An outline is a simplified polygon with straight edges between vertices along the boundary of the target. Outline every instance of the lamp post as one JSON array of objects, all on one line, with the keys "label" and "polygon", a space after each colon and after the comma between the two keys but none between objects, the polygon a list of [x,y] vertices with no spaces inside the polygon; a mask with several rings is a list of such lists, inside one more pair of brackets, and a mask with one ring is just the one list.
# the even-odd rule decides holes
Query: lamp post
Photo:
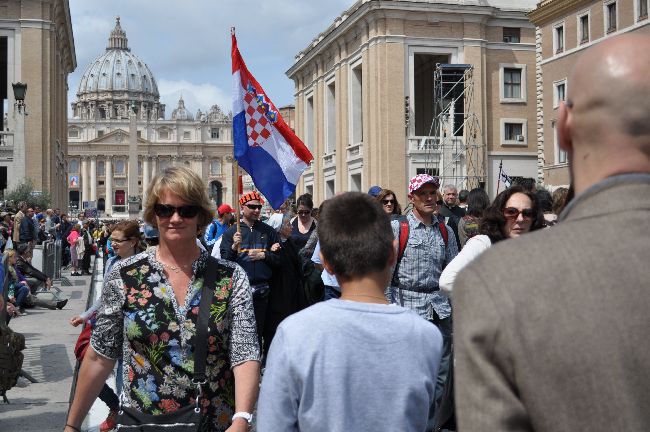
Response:
[{"label": "lamp post", "polygon": [[12,83],[13,90],[15,99],[15,107],[20,114],[24,110],[26,115],[26,109],[25,100],[27,88],[27,83],[18,82],[16,83]]}]

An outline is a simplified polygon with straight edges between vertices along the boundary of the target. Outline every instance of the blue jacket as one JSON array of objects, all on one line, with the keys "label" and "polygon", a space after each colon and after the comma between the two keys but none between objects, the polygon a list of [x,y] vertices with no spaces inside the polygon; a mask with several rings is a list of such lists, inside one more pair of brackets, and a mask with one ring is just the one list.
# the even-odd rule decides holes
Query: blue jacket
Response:
[{"label": "blue jacket", "polygon": [[34,240],[34,225],[31,219],[26,215],[22,220],[19,229],[19,239],[21,243],[25,243]]}]

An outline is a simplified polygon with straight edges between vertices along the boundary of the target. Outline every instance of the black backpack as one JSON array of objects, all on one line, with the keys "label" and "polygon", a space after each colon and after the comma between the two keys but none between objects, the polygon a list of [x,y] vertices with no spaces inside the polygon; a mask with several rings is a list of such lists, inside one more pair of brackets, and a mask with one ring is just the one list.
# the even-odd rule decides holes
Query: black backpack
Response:
[{"label": "black backpack", "polygon": [[5,402],[8,403],[6,396],[6,392],[15,386],[21,373],[24,357],[22,350],[25,349],[25,339],[22,334],[14,332],[4,323],[0,323],[0,394]]}]

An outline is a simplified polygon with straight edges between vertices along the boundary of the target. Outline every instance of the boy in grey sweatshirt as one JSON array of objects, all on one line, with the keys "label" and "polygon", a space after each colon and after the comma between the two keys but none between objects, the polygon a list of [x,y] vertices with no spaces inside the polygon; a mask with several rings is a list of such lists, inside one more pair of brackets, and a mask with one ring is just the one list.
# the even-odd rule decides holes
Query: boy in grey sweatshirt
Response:
[{"label": "boy in grey sweatshirt", "polygon": [[425,431],[433,400],[443,338],[437,328],[408,309],[388,304],[383,292],[391,277],[391,270],[396,258],[396,247],[389,219],[375,200],[363,193],[346,193],[327,201],[321,209],[318,228],[323,266],[336,276],[341,287],[342,297],[317,304],[287,318],[279,327],[270,349],[259,401],[257,428],[261,432],[304,431],[314,432],[361,431]]}]

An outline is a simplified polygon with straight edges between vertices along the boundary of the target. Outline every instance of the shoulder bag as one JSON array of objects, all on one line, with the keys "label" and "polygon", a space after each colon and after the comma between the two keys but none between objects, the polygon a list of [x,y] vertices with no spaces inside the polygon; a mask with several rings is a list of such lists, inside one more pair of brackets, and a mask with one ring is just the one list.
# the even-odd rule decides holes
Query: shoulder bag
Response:
[{"label": "shoulder bag", "polygon": [[158,415],[146,414],[129,407],[121,406],[116,418],[117,430],[124,431],[134,431],[151,432],[164,430],[166,432],[191,432],[198,431],[201,421],[201,409],[202,387],[206,382],[207,338],[208,322],[211,302],[214,294],[218,263],[216,259],[209,257],[203,286],[197,323],[197,332],[195,336],[194,367],[195,367],[192,381],[196,388],[196,404],[183,407],[174,412]]}]

